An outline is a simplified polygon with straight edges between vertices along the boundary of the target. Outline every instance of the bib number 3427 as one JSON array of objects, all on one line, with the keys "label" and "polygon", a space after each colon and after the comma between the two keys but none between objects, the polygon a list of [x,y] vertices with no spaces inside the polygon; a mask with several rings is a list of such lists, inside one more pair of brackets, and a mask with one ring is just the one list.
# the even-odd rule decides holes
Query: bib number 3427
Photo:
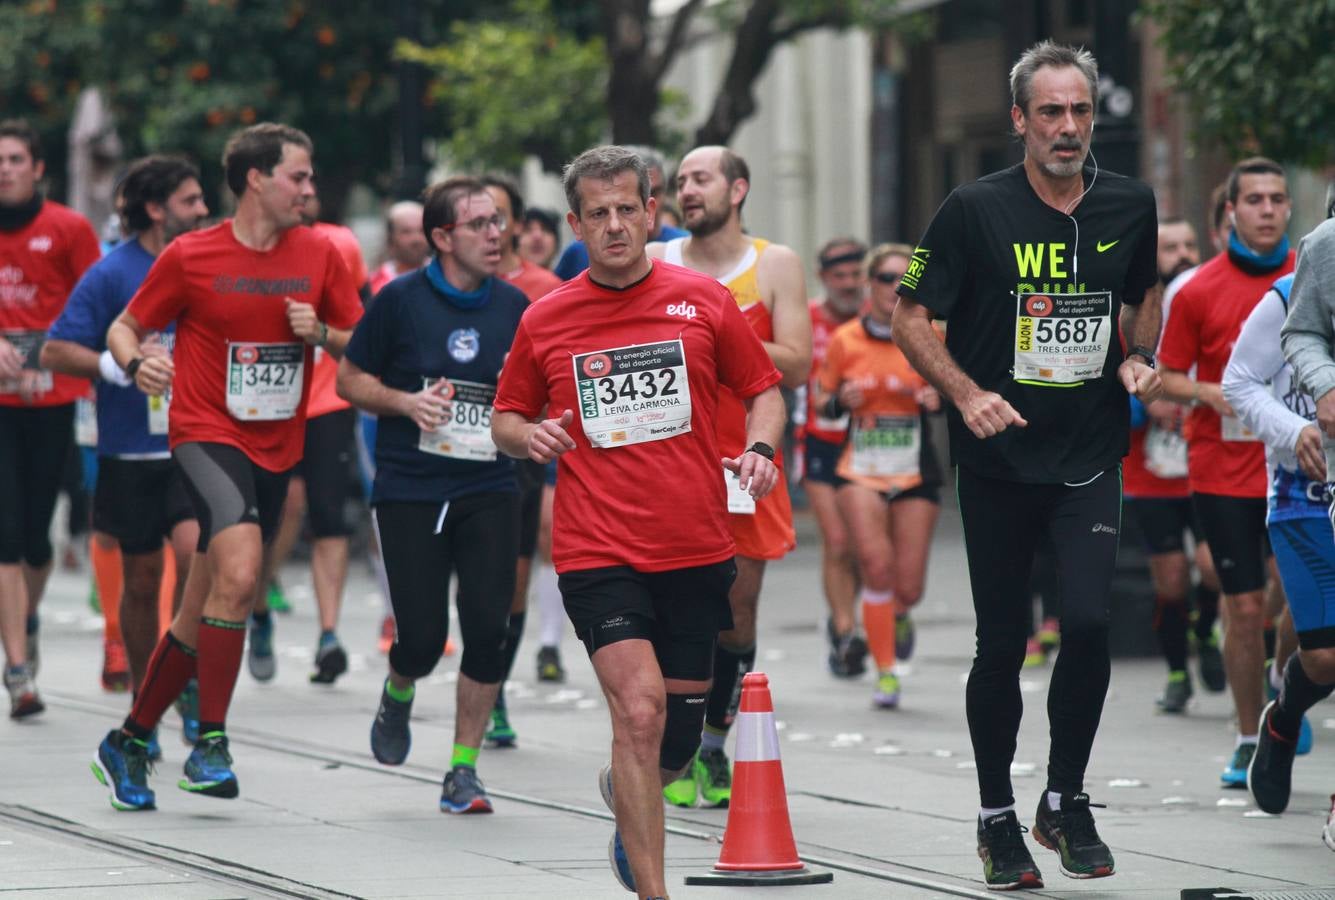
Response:
[{"label": "bib number 3427", "polygon": [[244,421],[268,421],[289,419],[296,415],[302,396],[304,368],[304,347],[301,342],[288,343],[229,343],[227,350],[227,388],[226,399],[228,411],[234,418]]},{"label": "bib number 3427", "polygon": [[1017,293],[1014,366],[1014,380],[1037,384],[1070,385],[1098,378],[1102,375],[1113,336],[1111,293],[1101,292],[1055,294]]}]

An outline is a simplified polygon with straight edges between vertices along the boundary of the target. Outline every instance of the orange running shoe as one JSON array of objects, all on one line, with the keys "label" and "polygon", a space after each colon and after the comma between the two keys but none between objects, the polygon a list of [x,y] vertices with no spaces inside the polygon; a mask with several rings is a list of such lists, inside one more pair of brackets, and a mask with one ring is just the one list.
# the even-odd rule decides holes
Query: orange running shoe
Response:
[{"label": "orange running shoe", "polygon": [[122,693],[128,691],[131,686],[131,680],[124,642],[116,639],[105,639],[104,644],[104,663],[101,675],[101,682],[104,690],[113,693]]}]

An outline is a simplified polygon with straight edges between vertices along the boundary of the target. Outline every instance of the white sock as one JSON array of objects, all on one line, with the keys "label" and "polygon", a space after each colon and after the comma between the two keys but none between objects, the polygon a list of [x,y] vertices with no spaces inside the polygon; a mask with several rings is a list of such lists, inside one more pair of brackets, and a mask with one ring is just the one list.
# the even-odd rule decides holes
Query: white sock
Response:
[{"label": "white sock", "polygon": [[1050,810],[1055,811],[1060,811],[1061,807],[1061,793],[1049,790],[1046,793],[1046,799]]},{"label": "white sock", "polygon": [[1281,665],[1277,656],[1271,663],[1268,672],[1268,676],[1269,684],[1274,691],[1281,692],[1283,688],[1284,679]]},{"label": "white sock", "polygon": [[1000,808],[991,808],[981,807],[979,815],[981,820],[985,822],[990,818],[1014,810],[1014,803]]},{"label": "white sock", "polygon": [[1248,736],[1240,734],[1236,738],[1235,748],[1247,744],[1258,744],[1259,735],[1252,735]]},{"label": "white sock", "polygon": [[541,562],[535,580],[540,623],[540,647],[558,647],[567,624],[567,619],[558,585],[558,576],[551,562]]},{"label": "white sock", "polygon": [[701,737],[701,750],[722,750],[726,741],[727,734],[719,734],[707,729],[703,729]]}]

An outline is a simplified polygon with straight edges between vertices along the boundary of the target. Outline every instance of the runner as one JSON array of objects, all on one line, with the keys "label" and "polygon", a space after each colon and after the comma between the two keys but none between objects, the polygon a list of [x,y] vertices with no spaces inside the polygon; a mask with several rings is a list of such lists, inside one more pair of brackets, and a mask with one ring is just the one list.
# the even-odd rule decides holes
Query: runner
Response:
[{"label": "runner", "polygon": [[79,278],[99,257],[98,242],[90,224],[78,213],[43,197],[37,186],[46,171],[39,135],[26,121],[0,120],[0,499],[0,615],[0,637],[6,661],[4,681],[11,700],[10,718],[22,719],[45,710],[34,683],[38,665],[38,610],[54,556],[48,533],[67,458],[73,450],[73,404],[89,387],[84,380],[44,370],[39,365],[40,347]]},{"label": "runner", "polygon": [[[1041,533],[1052,538],[1060,584],[1061,646],[1050,680],[1048,703],[1051,736],[1046,789],[1039,800],[1033,834],[1041,845],[1058,851],[1062,871],[1077,878],[1113,875],[1115,860],[1097,833],[1083,781],[1109,682],[1109,590],[1116,559],[1121,497],[1119,462],[1128,449],[1128,393],[1152,403],[1161,390],[1151,350],[1159,333],[1155,206],[1151,190],[1141,182],[1086,166],[1098,94],[1097,64],[1089,52],[1044,41],[1026,50],[1011,70],[1011,122],[1025,149],[1024,163],[958,188],[948,197],[927,230],[901,283],[894,338],[918,371],[953,403],[949,421],[977,625],[977,649],[965,696],[981,796],[977,835],[986,884],[995,889],[1042,886],[1042,878],[1026,847],[1014,806],[1010,772],[1022,710],[1019,676],[1030,620],[1028,580]],[[950,320],[944,348],[932,327],[932,316]],[[1119,321],[1133,346],[1125,355],[1114,330]]]},{"label": "runner", "polygon": [[502,218],[484,185],[474,178],[454,177],[428,188],[424,196],[424,227],[437,256],[424,270],[395,280],[380,292],[355,334],[339,370],[339,393],[355,405],[380,417],[377,435],[373,519],[398,628],[370,740],[374,757],[386,766],[403,764],[411,746],[409,719],[417,683],[438,664],[449,630],[449,585],[452,574],[460,580],[457,601],[464,648],[457,682],[453,754],[440,797],[440,810],[452,813],[492,812],[492,805],[475,770],[487,722],[505,672],[507,652],[506,618],[513,596],[517,554],[519,504],[513,464],[498,455],[488,429],[497,378],[527,303],[522,293],[494,276],[501,257]]},{"label": "runner", "polygon": [[841,480],[837,500],[854,546],[862,584],[860,596],[864,627],[878,674],[872,702],[883,709],[897,707],[900,699],[900,681],[894,670],[896,659],[907,656],[899,634],[913,630],[900,627],[923,594],[928,553],[939,509],[940,472],[924,414],[941,410],[940,395],[916,373],[890,338],[891,319],[897,300],[895,292],[912,258],[912,246],[886,243],[871,250],[866,272],[872,284],[871,302],[865,315],[838,328],[833,334],[817,383],[816,406],[829,421],[851,416],[851,432],[838,458],[834,474]]},{"label": "runner", "polygon": [[[810,368],[811,332],[804,277],[797,256],[787,247],[749,236],[742,229],[741,210],[750,189],[746,160],[724,147],[701,147],[688,153],[677,170],[677,187],[690,236],[650,246],[648,255],[710,275],[727,287],[784,377],[784,387],[796,388],[805,384]],[[763,504],[755,504],[729,479],[729,523],[737,548],[737,575],[730,592],[733,627],[720,633],[715,656],[714,673],[700,750],[689,775],[668,786],[664,796],[675,805],[727,806],[731,792],[731,769],[723,746],[739,706],[742,677],[753,668],[756,652],[756,623],[758,603],[767,561],[780,559],[795,546],[791,506],[784,477]],[[730,457],[739,456],[746,446],[746,417],[743,405],[724,389],[715,428],[721,452]]]},{"label": "runner", "polygon": [[1194,407],[1188,416],[1189,476],[1194,506],[1209,543],[1223,593],[1226,612],[1223,656],[1238,722],[1238,732],[1231,760],[1220,775],[1223,788],[1246,788],[1246,772],[1256,745],[1266,659],[1263,632],[1268,549],[1265,526],[1267,483],[1263,445],[1241,425],[1219,387],[1231,349],[1245,319],[1275,279],[1293,270],[1293,259],[1284,230],[1291,208],[1283,169],[1272,161],[1258,157],[1240,161],[1229,175],[1227,213],[1232,232],[1227,250],[1206,263],[1180,288],[1170,308],[1161,344],[1166,397]]},{"label": "runner", "polygon": [[[95,531],[109,536],[118,545],[122,576],[120,597],[103,596],[104,615],[119,617],[135,697],[141,692],[150,657],[159,638],[159,598],[164,578],[164,539],[169,540],[176,573],[174,599],[178,607],[199,535],[199,526],[179,471],[171,461],[167,437],[168,405],[165,398],[145,398],[118,367],[106,347],[106,331],[138,289],[158,254],[176,237],[198,228],[208,214],[196,166],[179,158],[152,156],[131,163],[120,183],[125,199],[124,216],[131,236],[89,269],[76,287],[40,353],[44,368],[95,381],[97,390],[97,479],[93,513]],[[169,356],[176,337],[173,324],[150,335],[140,345],[139,354]],[[105,770],[94,768],[110,784],[113,780]]]},{"label": "runner", "polygon": [[590,249],[590,269],[533,306],[525,315],[499,386],[492,432],[503,453],[542,462],[559,458],[553,554],[567,611],[599,677],[613,723],[612,763],[598,777],[602,796],[617,816],[608,854],[619,883],[642,898],[665,897],[663,786],[689,768],[699,742],[718,631],[732,623],[726,594],[735,574],[715,432],[718,396],[725,384],[749,410],[745,451],[722,462],[753,500],[761,499],[781,481],[772,459],[785,416],[777,372],[730,294],[714,280],[647,257],[643,251],[656,207],[644,161],[629,148],[602,146],[586,151],[565,168],[570,226]]},{"label": "runner", "polygon": [[826,295],[810,304],[812,339],[812,374],[806,389],[805,418],[802,428],[802,476],[804,489],[822,537],[822,584],[829,613],[826,630],[830,645],[827,661],[831,672],[838,677],[855,678],[865,673],[866,640],[858,633],[856,607],[858,588],[858,568],[844,517],[837,505],[836,490],[843,482],[834,472],[847,434],[848,414],[832,418],[823,414],[816,401],[820,371],[832,335],[838,327],[855,318],[867,303],[866,246],[853,238],[836,238],[826,243],[818,254],[819,277]]},{"label": "runner", "polygon": [[[197,673],[199,688],[200,734],[178,787],[200,795],[229,798],[239,795],[224,724],[244,650],[246,619],[262,586],[263,552],[278,526],[289,472],[300,459],[314,346],[339,357],[361,310],[355,288],[333,245],[300,224],[304,202],[313,194],[310,138],[286,125],[262,123],[233,134],[223,153],[226,182],[237,199],[236,216],[210,228],[177,237],[160,255],[126,310],[112,324],[106,340],[115,361],[144,393],[157,397],[172,390],[168,441],[199,519],[200,537],[179,613],[151,656],[142,690],[122,728],[109,733],[97,751],[101,767],[114,783],[112,804],[123,809],[153,808],[156,796],[146,782],[145,743],[166,708]],[[150,333],[176,320],[174,356],[140,355],[139,346]]]},{"label": "runner", "polygon": [[543,208],[531,207],[526,210],[518,247],[520,255],[527,261],[544,268],[551,269],[556,258],[556,254],[560,247],[559,216],[554,211]]}]

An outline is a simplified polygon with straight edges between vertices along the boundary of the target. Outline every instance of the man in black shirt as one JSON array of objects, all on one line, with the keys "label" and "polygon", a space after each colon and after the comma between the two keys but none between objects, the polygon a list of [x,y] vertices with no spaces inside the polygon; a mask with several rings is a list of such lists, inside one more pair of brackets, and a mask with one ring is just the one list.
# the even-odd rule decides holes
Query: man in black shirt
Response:
[{"label": "man in black shirt", "polygon": [[[980,786],[979,850],[989,888],[1042,887],[1041,877],[1023,842],[1009,777],[1022,710],[1019,681],[1030,616],[1029,576],[1037,543],[1045,533],[1057,549],[1062,611],[1062,649],[1053,671],[1048,703],[1051,737],[1047,789],[1039,802],[1034,837],[1059,853],[1062,870],[1076,878],[1113,875],[1113,858],[1095,830],[1083,779],[1109,681],[1108,596],[1120,525],[1120,460],[1128,450],[1128,392],[1149,403],[1162,391],[1152,360],[1160,321],[1155,203],[1150,188],[1137,181],[1086,166],[1097,98],[1097,65],[1090,53],[1045,41],[1027,50],[1011,70],[1012,124],[1025,149],[1024,163],[955,189],[937,212],[903,278],[894,324],[895,339],[918,370],[953,403],[949,422],[977,623],[977,650],[967,686],[966,706]],[[932,317],[950,319],[944,347],[931,329]],[[1124,354],[1117,332],[1119,322],[1131,349]]]}]

